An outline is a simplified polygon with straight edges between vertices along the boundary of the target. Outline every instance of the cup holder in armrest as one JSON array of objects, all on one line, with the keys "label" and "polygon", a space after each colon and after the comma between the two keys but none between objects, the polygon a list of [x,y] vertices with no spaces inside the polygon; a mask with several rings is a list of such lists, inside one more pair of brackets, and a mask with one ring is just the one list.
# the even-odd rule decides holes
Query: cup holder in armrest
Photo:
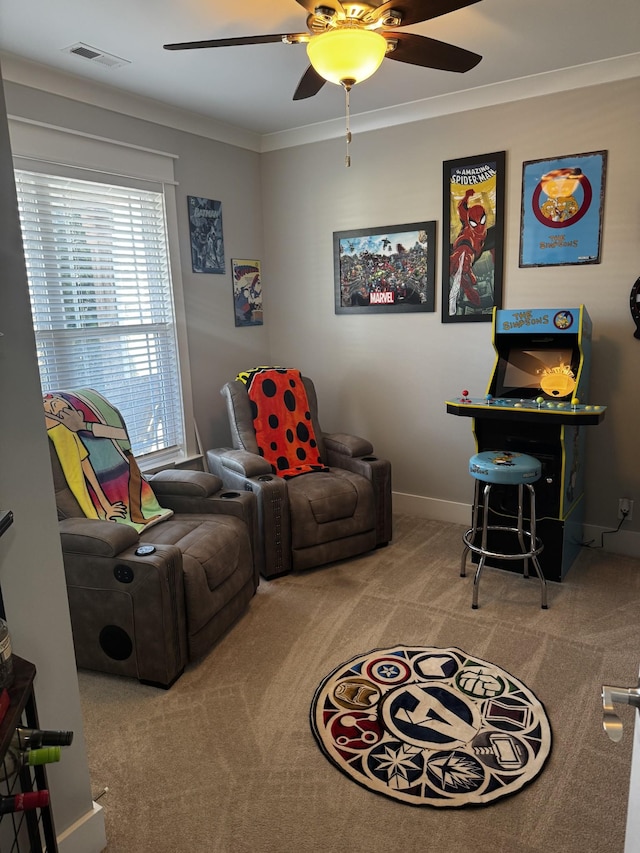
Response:
[{"label": "cup holder in armrest", "polygon": [[257,477],[258,481],[261,482],[265,482],[270,481],[274,479],[273,475],[265,474],[266,475],[261,475]]},{"label": "cup holder in armrest", "polygon": [[219,494],[219,497],[225,499],[229,499],[236,498],[240,496],[240,493],[235,491],[230,491]]},{"label": "cup holder in armrest", "polygon": [[362,457],[362,461],[367,461],[369,462],[373,461],[377,461],[377,457],[373,456],[364,456],[366,457]]}]

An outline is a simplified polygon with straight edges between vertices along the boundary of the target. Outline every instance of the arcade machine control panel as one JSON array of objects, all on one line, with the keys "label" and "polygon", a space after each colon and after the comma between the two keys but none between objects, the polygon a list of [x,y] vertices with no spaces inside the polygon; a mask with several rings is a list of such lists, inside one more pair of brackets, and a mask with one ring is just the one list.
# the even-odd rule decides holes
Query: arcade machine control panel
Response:
[{"label": "arcade machine control panel", "polygon": [[558,423],[580,425],[597,425],[605,418],[606,406],[580,403],[576,397],[569,401],[549,399],[539,396],[533,399],[499,397],[494,399],[491,394],[481,398],[471,398],[467,390],[463,390],[460,397],[446,401],[447,413],[474,418],[480,417],[507,418],[530,422],[548,421]]}]

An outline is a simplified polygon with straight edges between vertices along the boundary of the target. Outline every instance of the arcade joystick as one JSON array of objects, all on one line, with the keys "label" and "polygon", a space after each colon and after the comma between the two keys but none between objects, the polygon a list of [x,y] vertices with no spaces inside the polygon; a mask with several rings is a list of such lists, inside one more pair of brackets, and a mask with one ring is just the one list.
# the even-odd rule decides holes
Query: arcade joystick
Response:
[{"label": "arcade joystick", "polygon": [[491,405],[491,404],[493,400],[493,396],[490,394],[486,394],[485,396],[485,400],[487,405]]},{"label": "arcade joystick", "polygon": [[573,397],[571,401],[572,410],[576,412],[577,406],[578,406],[580,401],[577,397]]},{"label": "arcade joystick", "polygon": [[538,407],[538,409],[540,409],[543,402],[544,402],[544,398],[540,396],[538,396],[535,402],[537,403]]},{"label": "arcade joystick", "polygon": [[469,396],[469,391],[465,388],[462,392],[462,396],[460,402],[466,403],[471,402],[471,400]]}]

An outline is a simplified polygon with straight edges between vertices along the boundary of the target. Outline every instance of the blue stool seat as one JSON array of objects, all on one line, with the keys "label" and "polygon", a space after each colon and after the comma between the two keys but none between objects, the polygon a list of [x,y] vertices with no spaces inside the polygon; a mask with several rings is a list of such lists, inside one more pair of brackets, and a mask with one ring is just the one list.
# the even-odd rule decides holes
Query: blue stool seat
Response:
[{"label": "blue stool seat", "polygon": [[[503,560],[524,560],[524,577],[529,578],[528,564],[530,558],[541,584],[541,607],[547,610],[547,586],[537,557],[544,547],[536,532],[535,492],[532,484],[541,477],[541,462],[530,455],[511,451],[494,450],[477,453],[469,459],[469,473],[476,480],[472,513],[472,527],[463,534],[464,550],[462,555],[460,575],[466,577],[466,561],[470,551],[480,556],[474,578],[472,608],[477,609],[480,578],[487,558]],[[491,489],[493,485],[517,487],[518,500],[517,521],[516,526],[489,523]],[[490,532],[515,535],[519,547],[517,551],[507,552],[492,550],[488,545],[488,536]],[[525,527],[523,500],[525,488],[529,496],[529,526]],[[482,508],[482,524],[478,523],[480,508]]]},{"label": "blue stool seat", "polygon": [[469,472],[471,476],[486,483],[516,485],[536,482],[541,477],[541,463],[533,457],[525,454],[508,451],[483,451],[471,457],[469,464]]}]

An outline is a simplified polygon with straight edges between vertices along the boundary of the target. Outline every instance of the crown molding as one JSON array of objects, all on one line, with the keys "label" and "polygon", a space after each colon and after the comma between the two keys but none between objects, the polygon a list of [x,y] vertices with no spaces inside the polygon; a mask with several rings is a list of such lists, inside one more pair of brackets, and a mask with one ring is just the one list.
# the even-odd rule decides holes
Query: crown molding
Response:
[{"label": "crown molding", "polygon": [[[640,52],[629,55],[475,88],[369,112],[351,115],[350,123],[352,132],[359,133],[485,107],[632,78],[640,77]],[[344,135],[344,118],[310,125],[303,127],[271,134],[261,136],[261,153],[340,137]]]},{"label": "crown molding", "polygon": [[[8,81],[201,136],[256,152],[262,153],[341,137],[344,133],[344,119],[326,121],[284,131],[262,135],[194,113],[57,70],[10,54],[1,53],[2,77]],[[351,116],[351,130],[359,133],[489,106],[631,78],[640,77],[640,52],[624,56],[484,86]]]},{"label": "crown molding", "polygon": [[119,113],[191,133],[235,146],[259,152],[262,143],[259,134],[148,98],[80,77],[7,53],[0,53],[0,63],[4,80]]}]

